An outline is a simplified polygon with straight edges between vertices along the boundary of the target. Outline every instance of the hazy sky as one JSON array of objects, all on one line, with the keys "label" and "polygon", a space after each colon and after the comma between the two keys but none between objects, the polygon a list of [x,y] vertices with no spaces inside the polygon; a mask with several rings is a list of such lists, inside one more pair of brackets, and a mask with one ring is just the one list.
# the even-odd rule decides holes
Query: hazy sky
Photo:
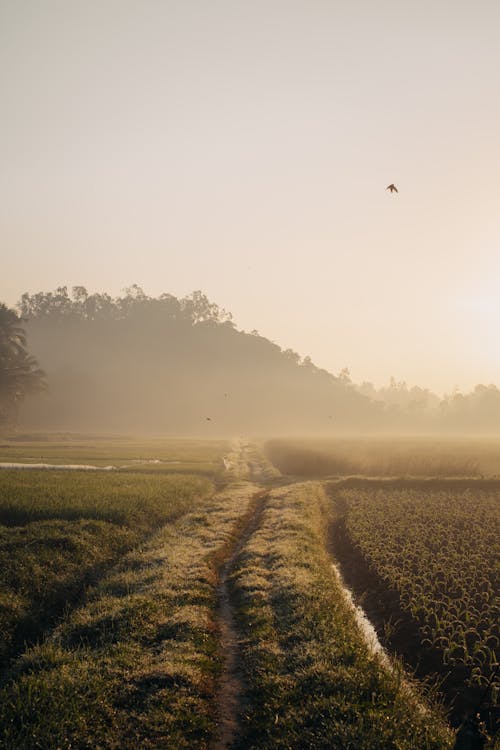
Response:
[{"label": "hazy sky", "polygon": [[[355,381],[387,382],[390,375],[442,391],[500,379],[500,0],[0,0],[0,299],[13,305],[22,293],[82,284],[92,291],[118,292],[136,282],[151,296],[165,291],[181,296],[197,288],[234,314],[238,327],[254,330],[336,372],[348,365]],[[391,181],[400,188],[397,196],[384,190]]]}]

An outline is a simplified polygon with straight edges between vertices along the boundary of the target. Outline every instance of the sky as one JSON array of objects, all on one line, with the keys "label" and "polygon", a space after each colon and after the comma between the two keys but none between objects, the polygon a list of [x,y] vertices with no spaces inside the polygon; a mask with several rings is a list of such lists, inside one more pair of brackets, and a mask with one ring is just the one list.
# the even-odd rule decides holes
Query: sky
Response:
[{"label": "sky", "polygon": [[[180,297],[198,288],[232,313],[239,329],[254,330],[335,373],[348,366],[353,380],[386,384],[391,376],[442,393],[500,381],[500,2],[494,0],[103,0],[0,0],[0,300],[12,306],[23,293],[76,285],[116,295],[135,282],[153,297],[165,291]],[[388,183],[396,183],[398,194],[385,191]]]}]

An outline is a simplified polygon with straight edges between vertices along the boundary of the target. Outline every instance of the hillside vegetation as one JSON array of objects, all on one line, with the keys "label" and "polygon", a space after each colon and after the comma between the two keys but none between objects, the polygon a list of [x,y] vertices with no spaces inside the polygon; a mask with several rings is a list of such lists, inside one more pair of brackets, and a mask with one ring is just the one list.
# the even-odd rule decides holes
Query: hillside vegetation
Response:
[{"label": "hillside vegetation", "polygon": [[102,431],[179,433],[209,437],[213,435],[291,430],[321,431],[330,425],[329,415],[335,412],[337,425],[358,427],[375,423],[379,409],[370,399],[358,393],[341,379],[315,367],[308,358],[302,359],[294,352],[285,350],[255,332],[250,334],[237,330],[228,314],[199,292],[180,300],[167,293],[155,299],[145,296],[139,288],[133,288],[122,298],[113,299],[106,295],[88,295],[82,288],[76,288],[71,299],[64,287],[53,294],[24,295],[19,309],[26,324],[30,350],[47,373],[48,393],[29,399],[21,414],[23,424],[35,429],[66,429],[95,432]]},{"label": "hillside vegetation", "polygon": [[24,294],[18,306],[21,318],[5,308],[8,323],[27,333],[30,367],[41,366],[47,378],[39,380],[46,392],[26,398],[41,388],[17,382],[15,398],[9,385],[10,370],[0,362],[0,398],[9,403],[11,423],[19,414],[23,427],[38,430],[68,430],[95,434],[105,432],[174,434],[207,437],[240,434],[325,435],[368,432],[422,433],[451,432],[497,433],[500,416],[500,390],[494,385],[479,385],[467,395],[456,391],[441,399],[424,387],[410,387],[392,377],[388,387],[376,388],[370,383],[354,384],[346,367],[337,376],[315,366],[308,356],[301,357],[291,349],[284,350],[254,330],[250,334],[237,329],[230,314],[211,302],[199,291],[181,299],[166,293],[154,299],[134,285],[121,297],[113,298],[106,294],[90,294],[82,287],[73,287],[71,296],[65,286],[48,293]]}]

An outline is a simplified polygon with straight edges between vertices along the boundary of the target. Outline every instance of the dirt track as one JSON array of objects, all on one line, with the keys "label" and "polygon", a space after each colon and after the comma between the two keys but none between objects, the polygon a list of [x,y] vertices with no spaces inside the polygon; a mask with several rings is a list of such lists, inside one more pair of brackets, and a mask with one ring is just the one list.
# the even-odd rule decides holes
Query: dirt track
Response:
[{"label": "dirt track", "polygon": [[[240,643],[236,623],[230,588],[230,576],[237,558],[247,541],[259,526],[269,493],[268,489],[259,489],[257,485],[249,511],[238,530],[237,538],[220,570],[217,590],[218,608],[218,624],[220,641],[219,650],[222,663],[222,672],[220,676],[216,702],[219,721],[217,737],[212,750],[226,750],[233,746],[238,737],[241,713],[244,705],[245,687],[240,657]],[[266,467],[262,466],[251,449],[250,445],[242,441],[236,441],[232,451],[224,460],[225,468],[235,480],[254,480],[258,481],[264,477]]]},{"label": "dirt track", "polygon": [[233,745],[238,736],[239,720],[244,703],[245,684],[240,662],[240,647],[229,583],[230,576],[236,560],[241,550],[254,532],[259,526],[269,492],[265,490],[256,492],[253,499],[251,511],[248,515],[236,545],[221,569],[219,584],[217,589],[220,641],[220,650],[223,666],[217,694],[217,707],[219,719],[219,734],[213,750],[225,750]]}]

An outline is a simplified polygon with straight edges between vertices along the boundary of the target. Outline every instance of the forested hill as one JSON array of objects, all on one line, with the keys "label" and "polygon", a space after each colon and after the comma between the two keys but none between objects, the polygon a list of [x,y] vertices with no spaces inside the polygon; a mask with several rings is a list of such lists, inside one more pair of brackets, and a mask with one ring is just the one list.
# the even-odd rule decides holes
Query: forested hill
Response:
[{"label": "forested hill", "polygon": [[211,435],[242,433],[315,433],[376,428],[380,423],[382,405],[357,391],[347,378],[335,376],[314,366],[307,356],[303,361],[294,351],[285,350],[255,332],[250,334],[237,330],[230,316],[198,291],[181,300],[167,293],[155,299],[147,296],[135,285],[120,298],[112,298],[106,294],[89,295],[83,287],[74,287],[70,296],[65,286],[52,293],[24,294],[18,307],[27,330],[29,348],[47,374],[48,392],[27,398],[21,413],[21,423],[29,428],[89,431],[152,431],[164,433]]}]

